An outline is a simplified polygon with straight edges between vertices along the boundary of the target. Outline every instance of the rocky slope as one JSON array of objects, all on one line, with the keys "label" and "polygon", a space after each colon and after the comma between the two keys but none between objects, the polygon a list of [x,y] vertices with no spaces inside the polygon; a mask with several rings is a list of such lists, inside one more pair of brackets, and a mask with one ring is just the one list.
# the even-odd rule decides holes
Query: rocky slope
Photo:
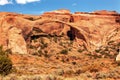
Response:
[{"label": "rocky slope", "polygon": [[69,10],[54,10],[56,11],[46,12],[43,14],[38,16],[30,15],[26,15],[14,13],[4,12],[0,12],[0,45],[3,45],[4,49],[11,49],[12,53],[13,54],[8,54],[11,59],[13,63],[13,72],[9,75],[5,77],[0,77],[0,79],[5,80],[19,80],[17,79],[26,80],[80,80],[119,80],[120,78],[120,65],[114,60],[120,61],[120,54],[118,54],[120,45],[120,14],[114,11],[106,11],[106,10],[91,12],[92,13],[82,12],[76,12],[72,14]]},{"label": "rocky slope", "polygon": [[[10,48],[11,49],[13,53],[27,54],[28,52],[27,44],[30,43],[31,37],[31,36],[42,35],[55,35],[59,36],[63,34],[68,37],[75,42],[77,42],[78,45],[75,46],[79,46],[78,47],[82,45],[83,46],[89,51],[91,52],[101,48],[101,47],[105,46],[111,41],[115,41],[119,43],[120,33],[120,14],[114,11],[104,11],[106,10],[100,11],[96,11],[91,13],[81,12],[76,12],[73,14],[68,10],[54,10],[56,11],[46,12],[39,16],[35,16],[12,13],[2,12],[0,14],[0,37],[1,35],[0,41],[0,45],[2,45],[6,48]],[[120,60],[120,57],[116,58],[118,59],[119,58]]]}]

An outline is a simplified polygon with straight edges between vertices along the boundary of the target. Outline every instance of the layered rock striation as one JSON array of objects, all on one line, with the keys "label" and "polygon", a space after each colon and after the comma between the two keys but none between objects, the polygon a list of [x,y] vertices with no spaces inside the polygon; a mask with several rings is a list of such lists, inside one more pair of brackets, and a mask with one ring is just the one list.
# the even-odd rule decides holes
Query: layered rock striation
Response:
[{"label": "layered rock striation", "polygon": [[[54,10],[56,11],[46,12],[40,16],[26,15],[13,13],[3,12],[0,13],[0,45],[3,45],[5,49],[6,48],[10,48],[14,53],[27,54],[27,43],[31,42],[30,41],[30,37],[34,31],[41,32],[45,34],[49,34],[51,35],[55,34],[55,35],[59,36],[64,33],[67,36],[72,40],[75,42],[77,42],[78,46],[81,45],[85,46],[86,49],[91,52],[102,47],[102,46],[106,46],[110,41],[115,41],[119,43],[120,39],[120,14],[114,11],[104,11],[106,10],[100,11],[96,11],[91,13],[81,12],[76,12],[72,14],[69,10]],[[120,58],[117,57],[117,60],[120,60]]]}]

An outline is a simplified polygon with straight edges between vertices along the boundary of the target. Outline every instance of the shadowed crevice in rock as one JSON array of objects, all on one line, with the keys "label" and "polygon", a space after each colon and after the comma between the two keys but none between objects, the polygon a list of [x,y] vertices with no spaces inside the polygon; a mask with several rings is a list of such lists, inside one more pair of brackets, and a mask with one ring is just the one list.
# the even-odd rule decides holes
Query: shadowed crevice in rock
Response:
[{"label": "shadowed crevice in rock", "polygon": [[[37,37],[39,38],[42,32],[42,37],[44,36],[56,34],[54,35],[59,36],[63,33],[66,34],[63,36],[68,36],[68,37],[79,45],[84,44],[84,45],[89,52],[94,51],[102,46],[106,46],[107,43],[112,40],[117,41],[120,39],[120,32],[119,28],[117,31],[117,27],[118,29],[120,25],[119,22],[120,22],[120,18],[119,14],[113,11],[104,11],[106,10],[100,11],[96,11],[91,13],[77,12],[73,14],[70,13],[70,11],[62,10],[54,10],[56,11],[47,12],[39,16],[21,15],[22,14],[10,13],[0,13],[0,37],[1,35],[0,41],[0,45],[9,45],[9,43],[5,41],[9,40],[10,41],[12,39],[15,44],[19,44],[21,43],[23,45],[21,46],[23,51],[27,51],[26,43],[29,43],[30,39],[34,37],[37,38]],[[16,37],[13,36],[13,38],[14,39],[8,37],[8,35],[16,35]],[[21,30],[21,32],[20,34],[15,32],[15,31],[19,30],[17,29]],[[16,29],[10,28],[12,26],[16,27]],[[15,48],[17,46],[12,46],[13,49],[13,47]],[[33,34],[32,36],[33,32],[38,32]],[[13,29],[12,32],[9,30]],[[12,42],[10,42],[11,43],[12,45]],[[9,48],[11,48],[10,46]],[[21,50],[20,52],[22,52]]]},{"label": "shadowed crevice in rock", "polygon": [[70,39],[71,41],[75,40],[75,34],[73,30],[74,29],[70,27],[70,29],[71,30],[67,31],[67,35]]}]

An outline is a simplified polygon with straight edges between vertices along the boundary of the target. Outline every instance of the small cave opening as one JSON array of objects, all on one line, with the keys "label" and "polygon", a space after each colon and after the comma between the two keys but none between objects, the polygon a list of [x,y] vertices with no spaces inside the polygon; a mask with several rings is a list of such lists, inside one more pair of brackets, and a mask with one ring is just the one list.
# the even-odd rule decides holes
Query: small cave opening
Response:
[{"label": "small cave opening", "polygon": [[115,21],[116,23],[120,23],[120,18],[118,17],[116,17]]},{"label": "small cave opening", "polygon": [[32,37],[31,35],[31,40],[37,39],[41,37],[38,35],[33,35]]},{"label": "small cave opening", "polygon": [[70,18],[70,21],[68,22],[74,22],[74,19],[72,15]]},{"label": "small cave opening", "polygon": [[41,29],[34,27],[30,35],[30,39],[32,40],[37,39],[41,37],[46,37],[46,35]]},{"label": "small cave opening", "polygon": [[75,30],[71,27],[69,31],[68,30],[67,35],[72,42],[75,38],[75,32],[72,30]]},{"label": "small cave opening", "polygon": [[116,21],[115,19],[116,23],[120,23],[120,19],[116,19]]}]

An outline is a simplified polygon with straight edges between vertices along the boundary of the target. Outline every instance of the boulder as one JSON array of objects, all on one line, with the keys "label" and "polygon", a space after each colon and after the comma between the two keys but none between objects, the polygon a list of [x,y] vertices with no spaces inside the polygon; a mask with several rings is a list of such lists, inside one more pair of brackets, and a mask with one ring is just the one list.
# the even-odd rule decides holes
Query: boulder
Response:
[{"label": "boulder", "polygon": [[116,58],[116,60],[119,64],[120,63],[120,51]]},{"label": "boulder", "polygon": [[11,49],[12,52],[15,53],[23,54],[27,54],[27,46],[24,38],[23,38],[21,29],[19,29],[15,27],[14,27],[10,29],[8,33],[9,33],[8,36],[8,48]]}]

